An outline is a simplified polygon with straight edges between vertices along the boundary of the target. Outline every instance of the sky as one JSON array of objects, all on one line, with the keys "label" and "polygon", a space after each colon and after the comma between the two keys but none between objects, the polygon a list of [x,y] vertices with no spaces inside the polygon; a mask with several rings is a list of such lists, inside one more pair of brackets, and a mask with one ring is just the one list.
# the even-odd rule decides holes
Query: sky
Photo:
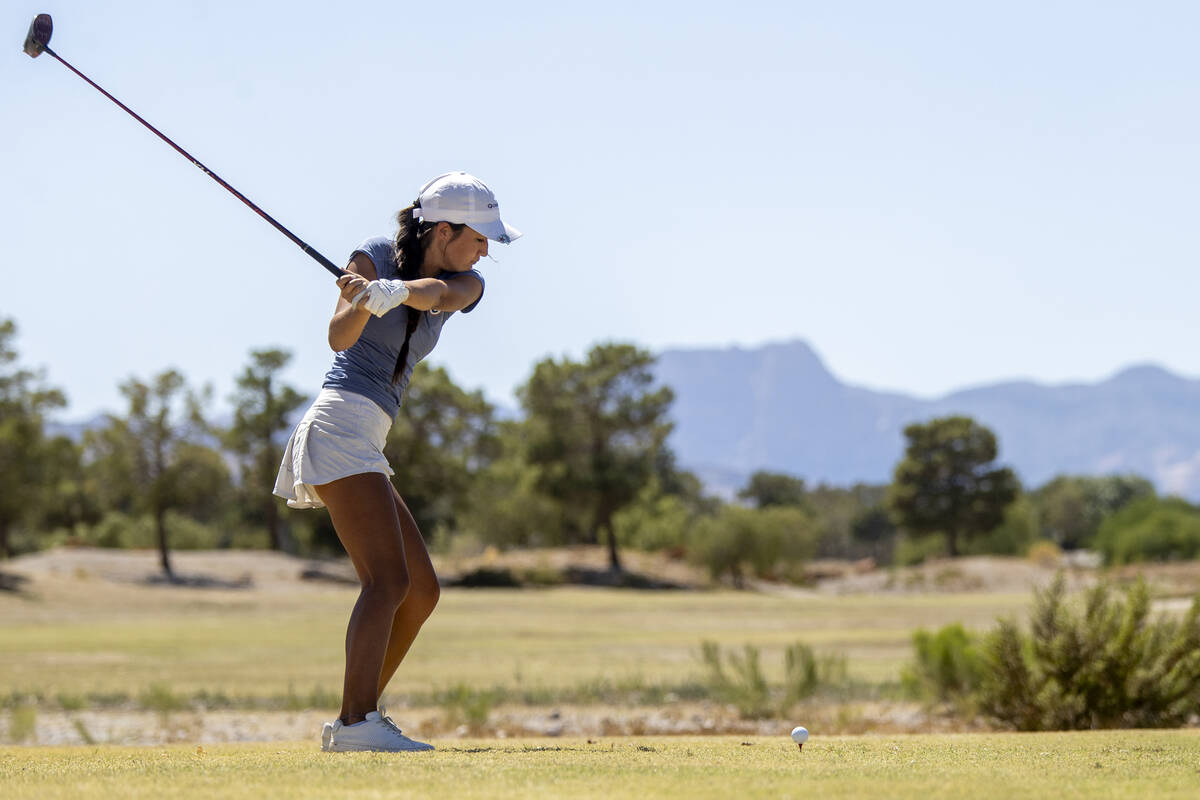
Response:
[{"label": "sky", "polygon": [[1189,2],[685,2],[533,3],[261,2],[9,0],[1,9],[0,160],[0,317],[17,321],[20,364],[39,368],[68,395],[67,420],[123,409],[118,383],[176,367],[195,385],[211,382],[220,408],[253,350],[279,346],[294,354],[283,378],[314,393],[330,361],[325,329],[337,295],[329,274],[219,186],[51,57],[28,58],[20,48],[35,13],[54,15],[52,49],[147,119],[319,251],[341,264],[363,239],[394,232],[393,216],[428,178],[453,169],[469,170],[494,188],[506,221],[526,234],[481,263],[488,289],[477,311],[451,319],[431,360],[504,406],[540,358],[582,355],[600,341],[629,341],[650,349],[749,346],[794,339],[807,340],[843,382],[924,396],[1011,378],[1055,383],[1099,380],[1131,364],[1152,362],[1189,377],[1200,377],[1198,197],[1200,182],[1200,5]]}]

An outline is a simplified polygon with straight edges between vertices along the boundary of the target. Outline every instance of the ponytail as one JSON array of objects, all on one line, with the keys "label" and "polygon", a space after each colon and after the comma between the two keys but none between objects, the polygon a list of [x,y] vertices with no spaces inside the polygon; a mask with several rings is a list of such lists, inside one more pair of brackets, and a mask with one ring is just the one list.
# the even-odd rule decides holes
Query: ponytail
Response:
[{"label": "ponytail", "polygon": [[[438,224],[417,219],[420,207],[419,199],[398,212],[396,218],[398,225],[394,245],[398,275],[401,280],[415,280],[420,277],[425,251],[424,236]],[[420,323],[425,312],[406,306],[406,333],[396,361],[392,377],[393,385],[399,381],[407,365],[411,337]],[[466,228],[465,224],[449,223],[456,237]]]}]

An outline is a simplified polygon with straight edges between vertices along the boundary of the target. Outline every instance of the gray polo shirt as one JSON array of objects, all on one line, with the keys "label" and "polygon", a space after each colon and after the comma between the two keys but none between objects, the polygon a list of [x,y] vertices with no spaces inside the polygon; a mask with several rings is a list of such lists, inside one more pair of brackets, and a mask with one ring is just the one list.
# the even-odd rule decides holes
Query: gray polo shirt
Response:
[{"label": "gray polo shirt", "polygon": [[[398,413],[402,396],[415,366],[433,350],[439,338],[442,327],[453,312],[432,313],[417,311],[402,304],[380,317],[370,316],[357,342],[349,348],[335,354],[332,366],[325,376],[323,387],[341,389],[362,395],[372,400],[394,419]],[[368,240],[353,252],[365,254],[374,264],[378,278],[399,278],[393,242],[387,238],[377,237]],[[421,314],[422,318],[411,337],[406,365],[399,380],[393,384],[391,380],[399,353],[404,340],[408,318],[411,313]],[[466,274],[446,271],[437,275],[440,280]],[[469,270],[482,284],[484,279],[477,270]],[[469,312],[478,304],[477,300],[462,311]]]}]

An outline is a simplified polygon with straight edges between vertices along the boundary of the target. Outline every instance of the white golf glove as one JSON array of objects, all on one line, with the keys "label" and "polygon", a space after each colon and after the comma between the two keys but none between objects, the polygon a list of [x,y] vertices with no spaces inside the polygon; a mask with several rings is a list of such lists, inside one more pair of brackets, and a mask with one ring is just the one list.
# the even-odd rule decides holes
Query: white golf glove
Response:
[{"label": "white golf glove", "polygon": [[355,297],[351,306],[355,308],[361,307],[378,317],[382,317],[385,313],[402,304],[410,295],[410,291],[404,281],[395,279],[378,279],[369,282],[366,288]]}]

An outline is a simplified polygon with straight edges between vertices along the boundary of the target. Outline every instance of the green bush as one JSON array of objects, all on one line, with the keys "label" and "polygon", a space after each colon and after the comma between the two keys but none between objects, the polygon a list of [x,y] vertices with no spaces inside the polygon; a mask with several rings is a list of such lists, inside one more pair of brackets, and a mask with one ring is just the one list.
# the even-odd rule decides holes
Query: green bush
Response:
[{"label": "green bush", "polygon": [[[135,548],[148,549],[158,547],[153,518],[146,516],[133,516],[114,511],[106,513],[95,525],[77,525],[71,535],[72,540],[80,544],[105,548]],[[232,546],[264,546],[266,539],[250,531],[232,530],[218,524],[206,524],[174,511],[168,511],[165,516],[168,546],[173,550],[213,549]]]},{"label": "green bush", "polygon": [[435,700],[442,708],[446,716],[447,724],[454,726],[465,724],[475,731],[483,727],[486,723],[493,707],[499,698],[499,692],[492,690],[477,690],[464,683],[461,683],[435,694]]},{"label": "green bush", "polygon": [[1151,497],[1133,502],[1104,521],[1096,538],[1096,547],[1102,554],[1107,564],[1116,565],[1138,562],[1188,560],[1200,557],[1200,509],[1178,498],[1161,500]]},{"label": "green bush", "polygon": [[760,649],[748,644],[743,646],[741,654],[736,651],[723,654],[717,642],[703,641],[701,647],[701,659],[707,671],[706,681],[709,692],[716,699],[736,706],[744,719],[760,719],[777,715],[785,716],[795,703],[827,688],[844,688],[848,686],[847,660],[844,654],[834,653],[818,655],[805,643],[793,644],[785,650],[785,676],[782,692],[770,686],[761,667]]},{"label": "green bush", "polygon": [[977,535],[964,546],[964,552],[969,554],[1018,555],[1024,554],[1032,543],[1037,539],[1039,530],[1037,509],[1028,495],[1022,495],[1007,507],[1002,521],[997,527],[986,533]]},{"label": "green bush", "polygon": [[902,670],[902,685],[910,695],[932,701],[966,703],[980,685],[984,671],[984,662],[975,636],[963,628],[961,624],[953,623],[933,633],[921,628],[913,634],[914,662]]},{"label": "green bush", "polygon": [[[710,689],[719,700],[736,705],[743,717],[749,719],[765,718],[771,715],[769,687],[760,666],[760,650],[750,645],[745,645],[742,654],[731,652],[723,659],[719,645],[711,641],[703,641],[701,647],[701,658],[707,668]],[[725,662],[729,666],[731,674],[725,670]]]},{"label": "green bush", "polygon": [[692,522],[693,513],[680,497],[672,495],[660,495],[648,500],[641,500],[614,514],[613,527],[621,544],[638,550],[655,551],[676,549],[683,546],[686,533]]},{"label": "green bush", "polygon": [[1050,587],[1036,594],[1029,635],[1024,633],[1012,621],[1002,621],[983,645],[984,671],[978,694],[980,710],[1019,731],[1180,726],[1200,710],[1200,594],[1182,620],[1149,618],[1150,598],[1144,581],[1126,590],[1123,599],[1116,599],[1107,585],[1100,584],[1088,592],[1081,607],[1066,602],[1064,580],[1061,573]]},{"label": "green bush", "polygon": [[802,580],[802,565],[811,558],[815,549],[818,532],[811,516],[801,509],[784,507],[753,509],[726,505],[715,518],[703,518],[692,530],[688,543],[688,552],[693,561],[706,566],[714,580],[729,576],[736,587],[743,587],[747,573],[766,579]]},{"label": "green bush", "polygon": [[831,653],[818,656],[811,647],[803,643],[797,643],[785,649],[785,681],[784,712],[797,702],[811,696],[823,687],[838,688],[846,686],[849,681],[846,655],[842,653]]},{"label": "green bush", "polygon": [[948,553],[944,536],[937,534],[915,537],[905,534],[897,538],[893,559],[894,566],[915,566],[923,563],[927,560],[944,556]]}]

